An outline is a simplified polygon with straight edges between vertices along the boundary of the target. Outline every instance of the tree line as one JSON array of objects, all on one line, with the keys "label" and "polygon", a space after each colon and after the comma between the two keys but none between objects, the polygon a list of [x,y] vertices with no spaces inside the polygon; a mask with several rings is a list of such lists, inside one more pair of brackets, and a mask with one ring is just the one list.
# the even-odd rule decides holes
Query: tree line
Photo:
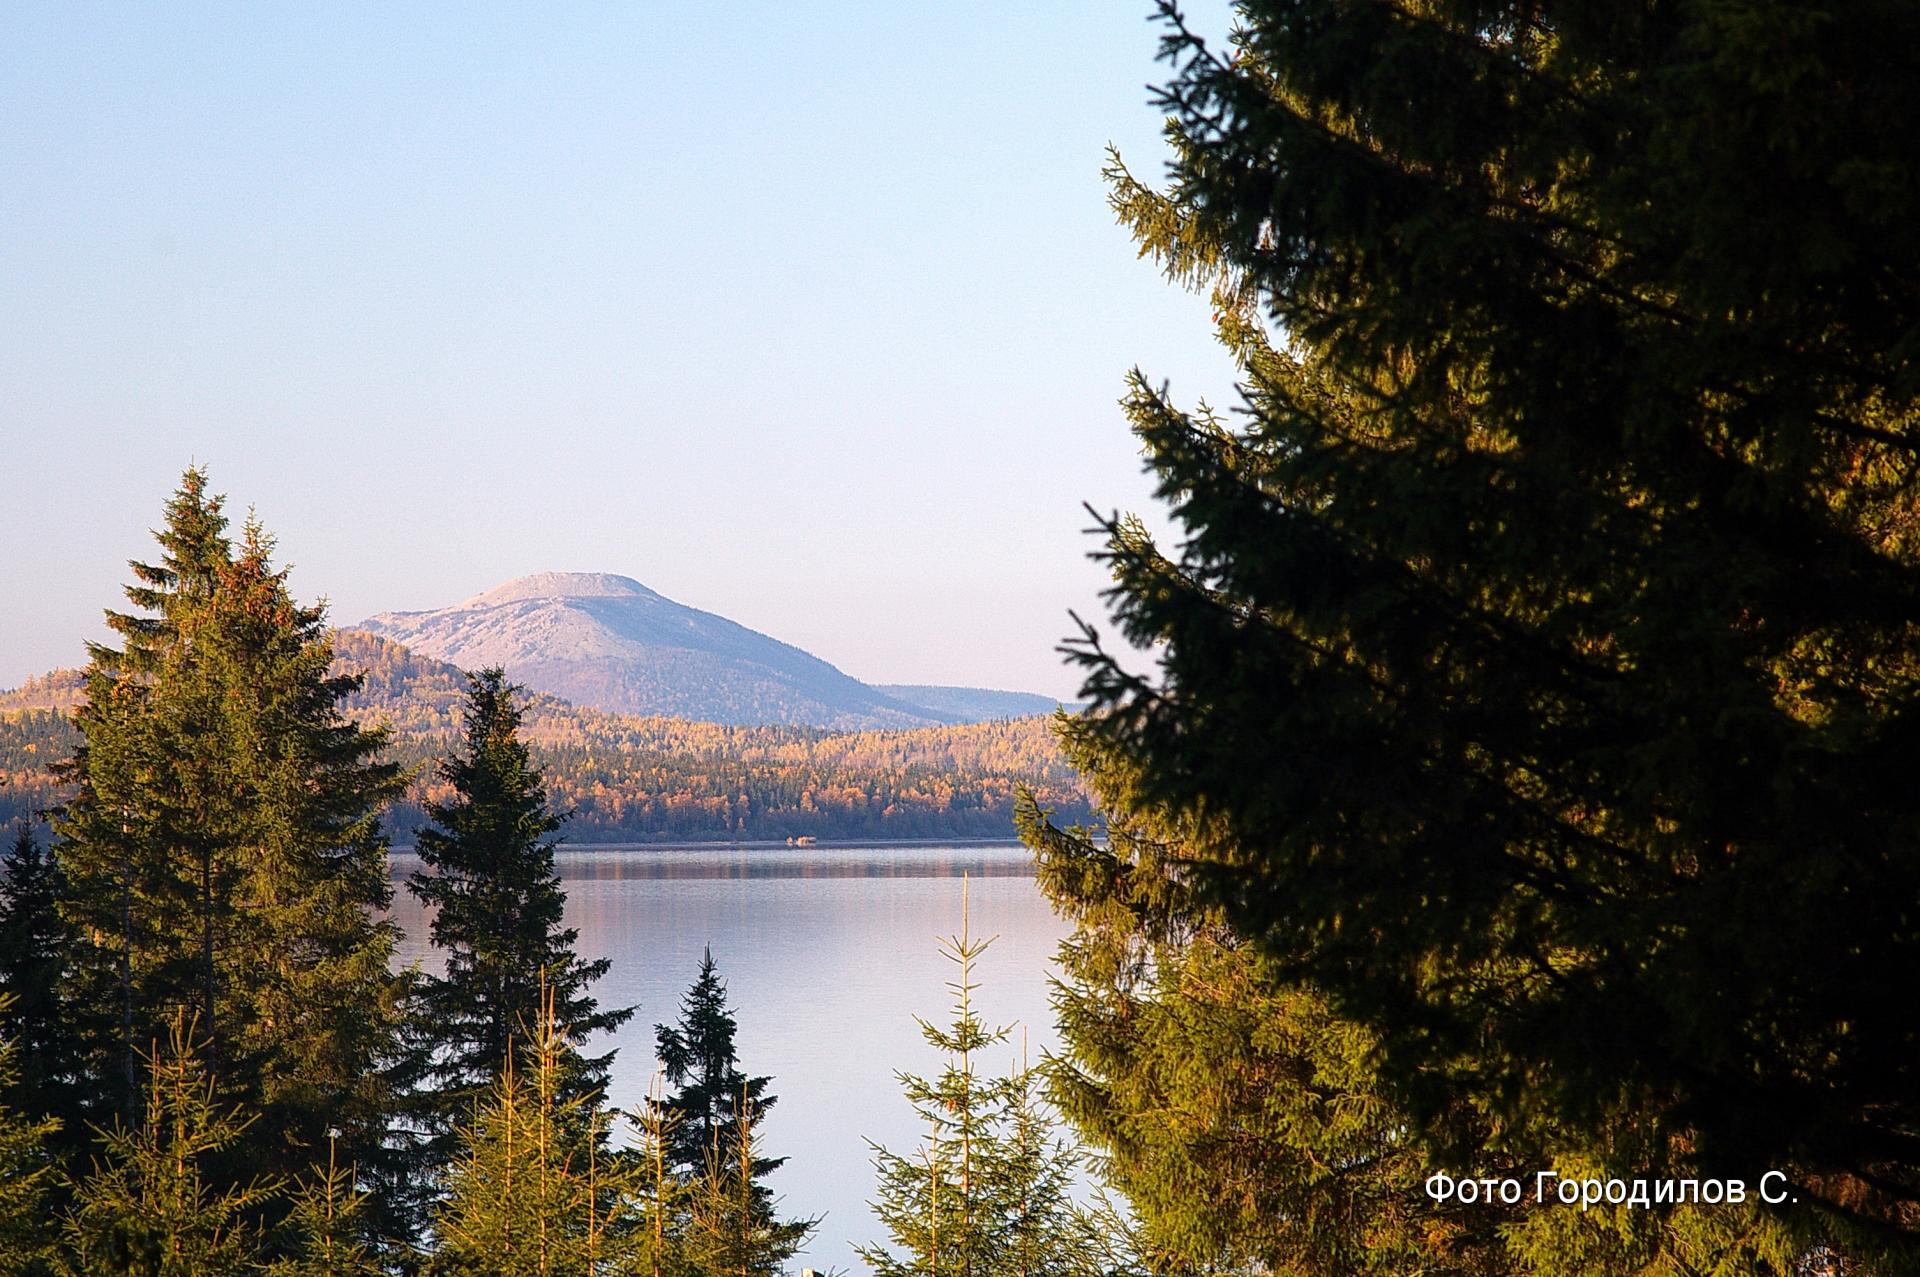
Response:
[{"label": "tree line", "polygon": [[[920,839],[1012,837],[1015,793],[1024,784],[1066,813],[1090,815],[1087,798],[1042,718],[901,731],[838,732],[794,727],[742,727],[605,713],[534,693],[525,697],[523,731],[557,805],[572,813],[568,833],[573,841],[775,841],[804,836],[828,839]],[[424,823],[426,806],[447,793],[432,764],[459,737],[465,685],[463,672],[376,636],[346,629],[331,634],[336,673],[360,677],[341,702],[349,720],[387,728],[384,755],[413,779],[385,808],[388,832],[405,844]],[[84,698],[85,675],[65,670],[30,682],[0,700],[0,821],[57,804],[63,791],[47,764],[68,754],[79,739],[67,713]]]}]

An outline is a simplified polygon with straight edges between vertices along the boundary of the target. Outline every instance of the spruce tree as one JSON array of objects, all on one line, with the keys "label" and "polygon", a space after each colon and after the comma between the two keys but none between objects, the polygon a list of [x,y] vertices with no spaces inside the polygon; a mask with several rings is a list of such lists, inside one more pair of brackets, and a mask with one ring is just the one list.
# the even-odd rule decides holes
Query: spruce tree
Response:
[{"label": "spruce tree", "polygon": [[266,1267],[266,1277],[378,1277],[385,1272],[369,1242],[368,1195],[359,1188],[352,1169],[339,1163],[334,1141],[330,1139],[327,1165],[315,1165],[291,1194],[291,1206],[283,1230],[292,1235],[287,1254]]},{"label": "spruce tree", "polygon": [[990,1191],[1000,1202],[1001,1220],[998,1271],[1006,1277],[1087,1277],[1112,1274],[1118,1256],[1126,1255],[1126,1242],[1112,1234],[1117,1221],[1082,1205],[1073,1197],[1077,1176],[1088,1169],[1077,1146],[1064,1135],[1054,1111],[1041,1094],[1041,1068],[1028,1061],[1023,1047],[1021,1063],[1007,1075],[1006,1101],[999,1139],[999,1161],[991,1167]]},{"label": "spruce tree", "polygon": [[1912,123],[1920,111],[1920,13],[1899,4],[1820,10],[1783,3],[1447,5],[1245,2],[1228,52],[1207,49],[1165,4],[1172,175],[1161,192],[1113,169],[1116,210],[1170,276],[1213,294],[1218,329],[1243,373],[1238,417],[1187,409],[1139,375],[1125,406],[1180,530],[1178,548],[1160,548],[1136,521],[1108,521],[1115,619],[1161,666],[1144,678],[1087,636],[1089,731],[1110,757],[1108,802],[1186,820],[1185,875],[1236,931],[1378,1036],[1383,1069],[1417,1120],[1480,1103],[1515,1137],[1602,1152],[1620,1130],[1644,1132],[1642,1171],[1745,1177],[1775,1166],[1795,1175],[1809,1236],[1871,1220],[1910,1249],[1920,1212],[1920,1023],[1907,1011],[1920,969],[1920,795],[1907,780],[1920,701],[1917,409]]},{"label": "spruce tree", "polygon": [[[1041,888],[1075,930],[1061,946],[1055,1002],[1064,1051],[1049,1067],[1049,1090],[1098,1155],[1104,1180],[1128,1201],[1142,1251],[1169,1271],[1488,1274],[1511,1271],[1502,1237],[1525,1212],[1495,1203],[1435,1203],[1423,1189],[1426,1176],[1443,1169],[1409,1133],[1413,1118],[1375,1068],[1376,1040],[1364,1027],[1336,1016],[1313,988],[1287,980],[1200,902],[1181,878],[1179,831],[1112,813],[1100,839],[1091,830],[1056,828],[1024,794],[1017,808],[1021,835],[1035,851]],[[1066,750],[1097,786],[1109,780],[1101,761],[1069,727]],[[1482,1164],[1485,1174],[1523,1174],[1526,1167],[1503,1158]],[[1443,1119],[1472,1135],[1481,1134],[1470,1111]]]},{"label": "spruce tree", "polygon": [[679,1173],[669,1153],[676,1120],[666,1110],[663,1072],[655,1071],[646,1100],[638,1110],[630,1112],[631,1134],[625,1153],[633,1170],[634,1250],[633,1272],[639,1277],[686,1277],[695,1271],[690,1240],[692,1208],[696,1185]]},{"label": "spruce tree", "polygon": [[196,916],[192,888],[160,827],[171,773],[149,714],[149,699],[162,662],[181,645],[181,622],[211,598],[220,569],[232,559],[222,498],[208,492],[206,471],[190,467],[165,507],[166,523],[154,534],[162,552],[156,563],[132,562],[135,582],[124,590],[135,611],[106,613],[120,644],[90,643],[85,700],[73,717],[82,739],[72,758],[55,770],[73,791],[54,823],[65,890],[60,913],[84,941],[74,951],[70,997],[94,1115],[133,1120],[140,1108],[141,1049],[164,1032],[172,1009],[185,1004],[192,936],[181,925]]},{"label": "spruce tree", "polygon": [[232,1058],[257,1089],[270,1169],[289,1176],[313,1162],[336,1129],[342,1153],[352,1162],[378,1156],[391,1097],[380,1069],[390,1052],[405,982],[389,971],[398,928],[377,916],[392,900],[380,811],[403,790],[399,767],[383,758],[386,736],[346,720],[340,707],[359,680],[334,673],[323,608],[298,605],[289,594],[285,571],[271,566],[271,540],[251,521],[195,636],[210,683],[222,689],[219,753],[210,763],[239,799],[225,814],[218,856],[229,864],[232,893],[212,899],[200,950],[217,994],[229,988]]},{"label": "spruce tree", "polygon": [[766,1160],[759,1157],[756,1142],[759,1114],[749,1097],[741,1096],[732,1107],[732,1129],[724,1140],[717,1135],[709,1144],[702,1173],[688,1184],[681,1199],[687,1213],[681,1229],[683,1256],[693,1271],[712,1277],[777,1277],[814,1228],[816,1220],[783,1221],[775,1217],[772,1195],[759,1180]]},{"label": "spruce tree", "polygon": [[657,1051],[667,1080],[677,1089],[658,1103],[667,1163],[688,1187],[695,1218],[689,1243],[696,1264],[732,1271],[744,1265],[756,1273],[773,1271],[801,1245],[815,1221],[778,1219],[773,1192],[765,1181],[786,1159],[762,1156],[756,1145],[759,1123],[776,1098],[766,1092],[770,1077],[750,1077],[740,1068],[735,1043],[737,1024],[727,1004],[726,989],[710,949],[705,950],[696,979],[682,999],[680,1018],[675,1025],[656,1025]]},{"label": "spruce tree", "polygon": [[[666,1101],[666,1112],[671,1123],[670,1152],[673,1163],[684,1173],[697,1174],[706,1166],[716,1143],[725,1147],[721,1160],[732,1160],[730,1143],[737,1129],[737,1113],[744,1098],[757,1114],[764,1114],[777,1100],[766,1092],[770,1077],[748,1077],[739,1067],[735,1043],[737,1024],[727,1005],[726,990],[709,947],[704,952],[696,978],[682,998],[680,1019],[673,1025],[656,1025],[656,1049],[667,1078],[676,1089]],[[762,1160],[755,1172],[756,1179],[780,1166],[781,1160]]]},{"label": "spruce tree", "polygon": [[223,1103],[245,1103],[252,1117],[245,1133],[216,1159],[232,1183],[297,1173],[315,1158],[331,1127],[354,1163],[378,1156],[390,1099],[379,1072],[391,1049],[403,981],[388,970],[397,930],[377,915],[391,901],[379,812],[403,787],[397,766],[379,759],[386,738],[347,721],[340,706],[358,680],[334,675],[322,608],[297,605],[271,559],[272,542],[252,520],[235,548],[201,471],[189,471],[169,508],[160,566],[137,565],[128,596],[146,614],[109,616],[125,645],[94,648],[86,703],[74,717],[84,740],[65,770],[76,794],[55,824],[64,886],[61,913],[81,937],[72,962],[72,994],[87,1081],[131,1123],[144,1098],[125,1084],[142,1044],[162,1037],[172,1016],[188,1013],[199,1028],[193,1043]]},{"label": "spruce tree", "polygon": [[179,1012],[164,1044],[145,1053],[147,1073],[142,1116],[134,1125],[117,1124],[104,1133],[102,1152],[91,1173],[75,1184],[65,1219],[65,1244],[80,1274],[139,1274],[143,1277],[238,1277],[255,1272],[261,1251],[256,1211],[281,1191],[277,1180],[228,1183],[217,1165],[244,1138],[250,1118],[218,1101],[190,1020]]},{"label": "spruce tree", "polygon": [[576,1084],[581,1068],[558,1015],[558,992],[551,992],[515,1047],[503,1054],[501,1071],[457,1131],[457,1146],[447,1172],[447,1193],[435,1209],[433,1231],[439,1243],[433,1271],[477,1277],[609,1277],[650,1271],[638,1159],[611,1155],[606,1145],[610,1120],[596,1092],[582,1093]]},{"label": "spruce tree", "polygon": [[1071,1202],[1069,1191],[1080,1162],[1077,1151],[1058,1136],[1052,1117],[1034,1094],[1038,1071],[1025,1062],[1000,1076],[983,1072],[982,1053],[1007,1044],[1011,1028],[987,1026],[973,1008],[974,964],[992,942],[970,934],[970,911],[964,900],[961,931],[941,941],[942,952],[955,966],[953,1017],[945,1027],[919,1019],[924,1038],[947,1058],[936,1078],[899,1073],[903,1091],[928,1131],[925,1143],[911,1156],[873,1145],[877,1184],[876,1215],[888,1231],[892,1248],[875,1242],[856,1250],[878,1277],[1091,1277],[1105,1253],[1090,1213]]},{"label": "spruce tree", "polygon": [[[529,1042],[541,1016],[542,996],[551,996],[555,1021],[564,1039],[575,1048],[591,1035],[616,1028],[632,1015],[631,1009],[601,1010],[587,989],[610,969],[609,959],[585,960],[576,954],[577,929],[564,927],[565,896],[554,864],[555,834],[566,817],[551,810],[543,780],[519,734],[518,690],[495,667],[468,676],[463,752],[441,763],[438,776],[454,791],[451,800],[427,804],[428,826],[418,833],[418,853],[425,867],[409,878],[408,889],[435,912],[430,941],[446,953],[445,975],[427,979],[420,994],[419,1017],[428,1029],[432,1056],[426,1067],[432,1116],[443,1149],[447,1127],[485,1094],[515,1041]],[[596,1057],[568,1056],[577,1073],[569,1083],[570,1098],[605,1090],[612,1052]]]},{"label": "spruce tree", "polygon": [[59,1119],[64,1143],[71,1142],[83,1119],[73,1027],[62,992],[76,937],[57,911],[62,892],[59,870],[49,851],[38,843],[28,822],[23,821],[0,863],[0,999],[10,999],[0,1032],[16,1046],[15,1071],[11,1085],[0,1089],[0,1096],[18,1112]]}]

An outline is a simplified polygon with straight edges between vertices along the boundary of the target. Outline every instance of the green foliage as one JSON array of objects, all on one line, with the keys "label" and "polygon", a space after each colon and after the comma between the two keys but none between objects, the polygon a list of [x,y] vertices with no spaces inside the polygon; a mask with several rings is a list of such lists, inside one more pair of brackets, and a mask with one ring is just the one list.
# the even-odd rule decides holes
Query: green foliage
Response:
[{"label": "green foliage", "polygon": [[[1038,855],[1042,888],[1076,928],[1062,948],[1056,1003],[1067,1054],[1049,1068],[1051,1087],[1069,1118],[1099,1151],[1103,1176],[1131,1204],[1137,1250],[1157,1272],[1516,1274],[1613,1273],[1689,1277],[1692,1273],[1788,1273],[1805,1242],[1758,1204],[1578,1209],[1532,1202],[1533,1170],[1604,1179],[1644,1174],[1650,1154],[1645,1131],[1623,1124],[1593,1144],[1535,1131],[1500,1131],[1480,1096],[1446,1112],[1415,1114],[1378,1064],[1376,1035],[1336,1013],[1313,986],[1284,978],[1262,951],[1234,934],[1217,909],[1197,900],[1183,871],[1181,831],[1136,815],[1111,815],[1104,843],[1082,829],[1059,829],[1029,800],[1021,810],[1023,835]],[[1427,1175],[1461,1168],[1434,1156],[1434,1146],[1470,1150],[1475,1174],[1519,1179],[1530,1194],[1520,1205],[1435,1203],[1422,1188]],[[1125,768],[1104,760],[1093,734],[1067,728],[1068,747],[1097,786],[1123,788]]]},{"label": "green foliage", "polygon": [[1920,796],[1907,781],[1920,705],[1915,295],[1911,123],[1920,107],[1920,16],[1908,5],[1818,11],[1782,3],[1242,4],[1228,56],[1206,49],[1166,10],[1171,178],[1158,192],[1113,167],[1115,210],[1172,278],[1212,292],[1220,336],[1242,369],[1242,417],[1185,409],[1138,375],[1124,404],[1181,535],[1164,551],[1131,519],[1108,523],[1114,614],[1129,640],[1159,653],[1158,678],[1132,675],[1087,635],[1089,778],[1106,810],[1179,832],[1180,877],[1228,927],[1374,1037],[1383,1082],[1435,1156],[1455,1167],[1551,1157],[1651,1175],[1791,1173],[1802,1205],[1703,1242],[1719,1225],[1653,1214],[1595,1266],[1780,1270],[1787,1236],[1912,1257],[1920,1203],[1920,1025],[1907,1010],[1920,967]]},{"label": "green foliage", "polygon": [[[1178,843],[1114,816],[1102,844],[1084,830],[1056,828],[1030,801],[1022,807],[1022,833],[1037,854],[1042,889],[1076,928],[1062,947],[1055,1001],[1066,1054],[1049,1069],[1051,1087],[1071,1121],[1099,1151],[1105,1180],[1129,1200],[1139,1231],[1138,1245],[1158,1272],[1200,1272],[1492,1274],[1510,1272],[1500,1237],[1521,1215],[1511,1208],[1433,1203],[1422,1183],[1436,1168],[1409,1133],[1410,1116],[1376,1072],[1374,1035],[1334,1014],[1313,988],[1281,980],[1270,963],[1194,899],[1178,873]],[[1525,1168],[1494,1162],[1484,1174],[1523,1173]],[[1090,773],[1103,779],[1097,755],[1087,755]]]},{"label": "green foliage", "polygon": [[[669,1130],[670,1162],[683,1173],[696,1173],[706,1166],[715,1143],[724,1144],[720,1160],[731,1162],[735,1152],[729,1145],[743,1101],[758,1117],[777,1101],[766,1093],[769,1077],[749,1077],[740,1070],[734,1040],[738,1025],[727,1004],[725,987],[709,947],[704,953],[696,979],[682,998],[680,1020],[674,1025],[656,1025],[656,1049],[667,1079],[677,1089],[664,1103]],[[778,1167],[779,1161],[767,1161],[756,1170],[755,1178]]]},{"label": "green foliage", "polygon": [[[50,1195],[57,1182],[57,1168],[47,1147],[60,1128],[58,1119],[32,1116],[4,1099],[16,1091],[19,1050],[16,1038],[0,1034],[0,1277],[42,1277],[52,1271],[54,1231],[49,1222]],[[0,1029],[11,1029],[12,1005],[10,995],[0,994]]]},{"label": "green foliage", "polygon": [[149,1052],[143,1116],[135,1126],[119,1125],[103,1133],[103,1150],[91,1173],[75,1185],[65,1227],[71,1268],[77,1277],[235,1277],[254,1272],[260,1238],[252,1222],[256,1208],[280,1193],[277,1180],[223,1186],[215,1164],[239,1144],[251,1122],[236,1109],[220,1105],[188,1020],[180,1014],[170,1029],[166,1047]]},{"label": "green foliage", "polygon": [[711,1277],[776,1277],[816,1226],[814,1220],[780,1220],[775,1213],[776,1202],[760,1178],[780,1162],[759,1157],[755,1142],[761,1109],[744,1093],[730,1106],[731,1126],[713,1133],[698,1177],[684,1181],[680,1202],[686,1214],[680,1227],[682,1263],[694,1272]]},{"label": "green foliage", "polygon": [[644,1272],[648,1220],[641,1207],[640,1168],[636,1159],[611,1157],[606,1148],[607,1121],[597,1093],[578,1093],[575,1083],[581,1069],[558,1017],[557,1000],[550,997],[531,1023],[524,1049],[506,1052],[494,1086],[459,1132],[461,1146],[448,1171],[446,1196],[435,1211],[433,1230],[440,1242],[432,1271],[481,1277],[593,1277]]},{"label": "green foliage", "polygon": [[[549,806],[545,785],[518,733],[521,717],[514,689],[495,668],[470,676],[465,725],[465,751],[441,763],[440,774],[453,790],[452,800],[428,806],[430,825],[419,832],[418,851],[425,868],[410,877],[408,889],[435,912],[430,933],[432,944],[447,951],[445,975],[424,981],[419,1015],[431,1031],[432,1052],[427,1071],[438,1122],[447,1124],[484,1092],[515,1040],[531,1044],[542,1015],[550,1012],[564,1040],[576,1046],[592,1034],[616,1028],[633,1013],[626,1009],[601,1011],[586,989],[609,970],[609,960],[582,961],[574,951],[578,930],[563,926],[565,898],[554,863],[555,833],[564,821]],[[578,1070],[569,1095],[604,1089],[612,1054],[592,1059],[571,1058]]]},{"label": "green foliage", "polygon": [[985,1025],[973,1009],[973,965],[992,940],[972,937],[964,898],[961,931],[942,941],[942,953],[956,965],[953,1018],[945,1027],[920,1019],[924,1038],[947,1058],[938,1077],[899,1074],[903,1091],[929,1132],[923,1145],[911,1156],[873,1145],[878,1197],[873,1210],[888,1231],[891,1247],[874,1242],[856,1251],[878,1277],[1081,1277],[1113,1267],[1099,1222],[1069,1196],[1079,1164],[1079,1153],[1057,1137],[1052,1117],[1034,1094],[1038,1071],[1024,1062],[1003,1076],[982,1076],[978,1055],[989,1048],[1006,1045],[1010,1029]]},{"label": "green foliage", "polygon": [[404,980],[388,971],[397,930],[377,915],[391,900],[379,812],[403,787],[397,767],[378,760],[385,738],[345,720],[339,706],[356,681],[333,674],[322,609],[297,605],[260,526],[249,522],[237,547],[226,539],[221,505],[198,470],[186,473],[158,538],[165,552],[160,566],[136,564],[128,598],[145,614],[110,616],[123,647],[94,647],[85,702],[74,715],[82,740],[63,772],[73,794],[55,823],[64,888],[59,913],[74,930],[68,1001],[85,1077],[103,1110],[131,1124],[141,1107],[138,1054],[184,1012],[200,1026],[194,1044],[224,1102],[246,1104],[251,1120],[219,1160],[229,1183],[297,1173],[311,1162],[334,1127],[351,1162],[378,1159],[390,1098],[380,1071],[391,1050]]},{"label": "green foliage", "polygon": [[167,841],[163,817],[172,810],[165,742],[148,710],[153,684],[168,650],[179,648],[183,621],[211,598],[220,567],[232,560],[219,498],[206,492],[204,471],[189,470],[167,506],[167,522],[156,537],[163,551],[159,564],[132,563],[135,581],[125,592],[140,613],[109,613],[107,619],[123,645],[91,644],[83,701],[72,716],[81,740],[56,772],[73,790],[54,821],[66,891],[60,910],[83,940],[74,954],[72,1004],[100,1110],[131,1120],[139,1110],[140,1045],[163,1034],[174,1009],[188,1002],[186,969],[196,940],[183,922],[195,916],[192,890]]},{"label": "green foliage", "polygon": [[1075,1179],[1085,1167],[1078,1147],[1066,1142],[1054,1113],[1040,1094],[1041,1069],[1028,1063],[1023,1054],[1020,1066],[1008,1074],[997,1144],[998,1160],[984,1167],[999,1210],[998,1271],[1008,1277],[1085,1277],[1133,1268],[1132,1239],[1122,1237],[1114,1209],[1089,1209],[1074,1199]]},{"label": "green foliage", "polygon": [[356,1185],[351,1170],[338,1164],[333,1140],[329,1140],[329,1160],[325,1167],[316,1166],[293,1192],[284,1230],[291,1235],[290,1253],[266,1266],[266,1277],[375,1277],[384,1272],[368,1243],[367,1196]]},{"label": "green foliage", "polygon": [[677,1171],[671,1155],[676,1123],[667,1110],[664,1093],[664,1074],[655,1072],[646,1101],[638,1110],[629,1114],[632,1134],[624,1154],[632,1169],[631,1188],[635,1225],[632,1231],[632,1272],[650,1277],[686,1277],[694,1271],[690,1246],[692,1199],[696,1187]]}]

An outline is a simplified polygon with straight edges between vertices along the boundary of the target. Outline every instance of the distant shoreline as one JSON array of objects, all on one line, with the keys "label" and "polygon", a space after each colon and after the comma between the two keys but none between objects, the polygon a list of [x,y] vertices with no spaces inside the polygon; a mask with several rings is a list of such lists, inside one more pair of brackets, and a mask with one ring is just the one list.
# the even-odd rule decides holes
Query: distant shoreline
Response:
[{"label": "distant shoreline", "polygon": [[[622,852],[752,850],[788,850],[803,851],[905,848],[953,848],[982,849],[1023,847],[1017,838],[819,839],[805,845],[796,845],[783,840],[724,841],[653,841],[563,842],[555,853],[618,851]],[[390,847],[389,854],[416,855],[416,845]]]}]

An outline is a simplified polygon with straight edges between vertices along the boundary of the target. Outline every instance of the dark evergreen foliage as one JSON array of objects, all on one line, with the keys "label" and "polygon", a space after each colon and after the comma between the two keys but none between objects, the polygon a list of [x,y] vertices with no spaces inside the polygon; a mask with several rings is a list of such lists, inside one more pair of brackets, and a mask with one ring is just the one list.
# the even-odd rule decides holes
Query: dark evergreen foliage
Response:
[{"label": "dark evergreen foliage", "polygon": [[709,948],[704,953],[696,979],[682,999],[680,1019],[673,1025],[656,1025],[657,1052],[668,1082],[676,1089],[658,1104],[665,1160],[692,1189],[692,1199],[706,1203],[702,1217],[710,1245],[755,1257],[755,1272],[777,1267],[779,1260],[796,1250],[813,1225],[811,1220],[783,1221],[776,1218],[776,1202],[764,1179],[786,1160],[762,1156],[754,1147],[758,1123],[777,1098],[767,1093],[770,1077],[750,1077],[740,1068],[734,1041],[737,1024],[727,1005],[725,986]]},{"label": "dark evergreen foliage", "polygon": [[1181,827],[1181,875],[1234,930],[1377,1035],[1388,1082],[1451,1166],[1488,1157],[1447,1112],[1483,1104],[1512,1145],[1632,1157],[1640,1171],[1744,1176],[1781,1166],[1801,1185],[1803,1236],[1838,1229],[1853,1246],[1911,1248],[1920,1199],[1920,1022],[1908,1009],[1920,971],[1920,794],[1907,780],[1920,723],[1920,495],[1914,124],[1920,113],[1920,10],[1880,3],[1829,11],[1784,3],[1405,5],[1302,0],[1242,3],[1230,53],[1207,50],[1166,5],[1172,175],[1163,193],[1113,169],[1116,209],[1171,277],[1213,292],[1219,329],[1244,371],[1241,417],[1186,410],[1138,375],[1125,404],[1181,535],[1164,551],[1131,519],[1108,522],[1114,613],[1129,640],[1159,651],[1159,678],[1132,675],[1090,637],[1081,649],[1111,799]]},{"label": "dark evergreen foliage", "polygon": [[8,1034],[13,1011],[9,996],[0,992],[0,1277],[51,1277],[57,1228],[50,1212],[59,1173],[51,1142],[59,1131],[58,1119],[25,1112],[10,1101],[19,1088],[16,1079],[20,1053],[18,1045]]},{"label": "dark evergreen foliage", "polygon": [[[682,997],[680,1018],[675,1025],[656,1025],[656,1051],[674,1091],[666,1100],[665,1111],[673,1127],[668,1144],[672,1163],[684,1171],[695,1174],[705,1165],[713,1145],[729,1140],[743,1099],[760,1115],[772,1107],[777,1098],[765,1093],[770,1077],[748,1077],[739,1067],[734,1041],[737,1024],[727,1005],[725,985],[709,948],[705,950],[695,981]],[[768,1161],[758,1174],[778,1167],[780,1161]]]},{"label": "dark evergreen foliage", "polygon": [[163,742],[157,739],[147,707],[166,654],[179,648],[182,621],[211,598],[219,570],[232,559],[220,497],[207,492],[205,471],[190,468],[166,506],[166,522],[155,535],[163,552],[158,563],[131,563],[135,582],[124,590],[137,612],[106,614],[122,645],[90,644],[84,699],[72,717],[81,741],[56,772],[72,789],[54,821],[66,891],[61,913],[86,942],[75,950],[70,998],[97,1116],[133,1120],[139,1109],[140,1050],[163,1033],[173,1009],[187,1004],[193,938],[181,931],[181,920],[196,917],[192,891],[161,827],[171,783]]},{"label": "dark evergreen foliage", "polygon": [[[574,950],[578,930],[563,926],[565,898],[554,863],[555,834],[566,818],[550,809],[545,785],[518,733],[521,717],[515,688],[498,668],[471,674],[467,694],[464,751],[443,762],[438,772],[455,796],[426,810],[432,824],[419,833],[418,852],[425,868],[409,877],[408,889],[435,910],[431,942],[447,952],[445,975],[426,979],[420,995],[420,1018],[430,1034],[431,1055],[425,1071],[440,1146],[454,1121],[471,1114],[474,1103],[485,1096],[515,1041],[531,1041],[548,995],[561,1038],[575,1048],[593,1034],[614,1029],[631,1017],[632,1009],[601,1010],[587,989],[611,967],[608,960],[583,961]],[[567,1098],[604,1090],[612,1053],[595,1057],[571,1057],[576,1071]]]},{"label": "dark evergreen foliage", "polygon": [[79,1070],[72,1024],[62,992],[75,937],[57,909],[63,893],[59,870],[49,850],[36,840],[30,823],[22,821],[0,865],[0,999],[9,1001],[7,1011],[0,1019],[0,1034],[15,1046],[15,1082],[2,1094],[16,1112],[59,1119],[62,1146],[84,1137]]},{"label": "dark evergreen foliage", "polygon": [[[1042,889],[1075,929],[1061,950],[1055,998],[1064,1049],[1048,1068],[1051,1092],[1100,1156],[1106,1182],[1128,1200],[1139,1231],[1138,1246],[1167,1271],[1491,1275],[1517,1271],[1500,1238],[1525,1212],[1495,1203],[1435,1203],[1422,1183],[1437,1168],[1410,1130],[1412,1118],[1374,1067],[1375,1039],[1364,1027],[1334,1015],[1314,989],[1280,979],[1273,966],[1194,899],[1179,877],[1178,841],[1115,812],[1100,841],[1089,830],[1057,827],[1029,802],[1022,807],[1022,833],[1036,853]],[[1070,745],[1097,781],[1119,790],[1097,756]],[[1481,1164],[1485,1174],[1525,1174],[1526,1167],[1500,1157]]]}]

